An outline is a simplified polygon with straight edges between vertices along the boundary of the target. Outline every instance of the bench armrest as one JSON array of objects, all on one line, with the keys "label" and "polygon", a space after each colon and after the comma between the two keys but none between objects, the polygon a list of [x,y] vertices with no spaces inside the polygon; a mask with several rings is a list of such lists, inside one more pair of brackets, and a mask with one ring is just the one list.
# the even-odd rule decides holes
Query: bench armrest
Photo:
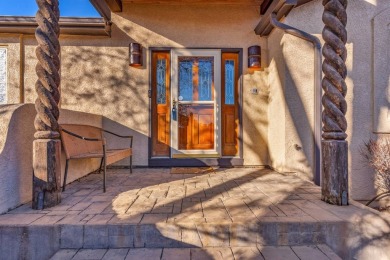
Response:
[{"label": "bench armrest", "polygon": [[115,136],[121,138],[125,138],[130,139],[130,148],[132,148],[133,138],[133,136],[123,136],[112,132],[107,130],[102,129],[102,131],[106,132],[107,133]]},{"label": "bench armrest", "polygon": [[92,138],[84,137],[74,133],[63,128],[60,128],[60,130],[68,134],[80,139],[88,141],[101,141],[105,143],[105,140],[97,138]]}]

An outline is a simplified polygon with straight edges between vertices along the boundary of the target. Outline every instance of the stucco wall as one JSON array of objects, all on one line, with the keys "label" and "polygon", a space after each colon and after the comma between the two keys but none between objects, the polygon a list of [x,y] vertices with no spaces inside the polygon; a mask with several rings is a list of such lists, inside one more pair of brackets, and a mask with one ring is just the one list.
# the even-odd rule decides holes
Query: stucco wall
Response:
[{"label": "stucco wall", "polygon": [[[33,104],[19,104],[15,105],[8,105],[0,106],[0,214],[18,206],[31,200],[32,192],[32,149],[35,129],[33,124],[36,113]],[[102,128],[103,120],[102,116],[81,112],[77,112],[61,109],[59,123],[64,124],[69,123],[90,125]],[[71,182],[99,168],[100,163],[100,159],[84,159],[82,160],[71,160],[70,162],[67,183]],[[65,154],[62,150],[61,159],[61,165],[62,171],[61,176],[61,182],[63,181],[65,162]],[[110,123],[106,123],[108,128],[112,127]],[[111,140],[108,140],[109,145]]]},{"label": "stucco wall", "polygon": [[[346,116],[348,123],[349,161],[350,185],[352,198],[359,199],[371,197],[376,191],[372,183],[373,172],[364,165],[360,152],[363,142],[368,140],[378,128],[377,124],[389,124],[387,119],[375,120],[374,105],[381,107],[382,114],[389,109],[389,59],[383,58],[389,55],[389,26],[388,17],[390,2],[386,0],[359,0],[350,2],[347,9],[348,17],[348,40],[347,45],[348,55],[347,62],[348,76],[346,80],[348,88],[346,99],[348,103],[348,110]],[[274,31],[268,39],[269,53],[269,75],[270,93],[269,120],[270,124],[269,133],[270,158],[273,166],[277,169],[285,170],[294,169],[304,173],[310,178],[312,177],[312,151],[314,143],[310,137],[313,130],[313,84],[313,61],[314,57],[312,48],[302,40],[285,35],[281,37],[280,32]],[[322,1],[318,0],[294,9],[285,20],[285,23],[320,37],[323,27],[321,18],[323,10]],[[285,110],[277,110],[278,102],[272,103],[273,96],[285,106]],[[290,146],[295,143],[302,144],[303,150],[297,152]],[[381,70],[374,70],[374,62],[385,65]],[[387,24],[378,25],[378,15],[387,21]],[[285,122],[274,122],[273,118],[280,118],[284,116]],[[382,31],[388,37],[378,37],[378,31]],[[285,143],[285,153],[277,153]],[[380,79],[380,85],[374,82],[374,78]],[[373,93],[383,98],[373,97]],[[382,93],[373,92],[374,89]],[[277,138],[284,138],[284,142]]]},{"label": "stucco wall", "polygon": [[[269,96],[270,101],[268,109],[269,121],[269,151],[271,160],[271,166],[278,171],[283,172],[295,172],[306,178],[313,179],[314,163],[314,102],[315,98],[314,93],[314,50],[311,44],[299,38],[289,35],[285,35],[281,30],[275,29],[268,39],[269,52],[268,71],[268,83],[270,87]],[[286,23],[291,20],[286,19]]]},{"label": "stucco wall", "polygon": [[33,124],[35,114],[35,110],[32,105],[4,105],[0,107],[0,214],[25,202],[31,200],[32,188],[32,143],[34,131]]}]

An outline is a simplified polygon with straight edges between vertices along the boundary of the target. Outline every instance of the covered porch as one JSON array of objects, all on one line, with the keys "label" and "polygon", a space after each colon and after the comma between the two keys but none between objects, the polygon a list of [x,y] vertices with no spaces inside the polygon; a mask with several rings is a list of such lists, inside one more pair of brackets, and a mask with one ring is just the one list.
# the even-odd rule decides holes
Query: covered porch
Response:
[{"label": "covered porch", "polygon": [[[263,253],[270,246],[286,247],[297,257],[303,258],[291,247],[309,245],[325,259],[337,259],[333,252],[345,259],[358,258],[364,259],[374,256],[386,258],[389,250],[390,218],[387,214],[381,215],[350,200],[346,112],[346,24],[346,1],[335,8],[330,1],[325,1],[324,15],[330,19],[325,21],[323,36],[325,42],[323,92],[321,96],[321,43],[316,37],[280,22],[294,7],[310,1],[263,1],[271,3],[253,32],[251,18],[239,25],[251,30],[250,37],[234,23],[228,38],[231,42],[218,36],[219,26],[209,26],[207,19],[200,24],[210,29],[208,39],[197,42],[177,31],[175,20],[157,18],[150,22],[150,10],[158,10],[160,6],[149,7],[133,5],[129,0],[122,12],[122,0],[105,1],[109,6],[101,10],[106,31],[114,23],[114,38],[93,42],[86,38],[76,43],[65,37],[60,45],[59,9],[57,1],[39,0],[37,39],[37,67],[35,136],[33,151],[33,203],[27,203],[0,216],[1,258],[19,258],[46,259],[52,257],[56,252],[69,254],[69,259],[75,257],[85,249],[107,250],[124,248],[129,253],[142,249],[144,253],[151,248],[161,250],[159,257],[164,257],[165,248],[178,249],[191,257],[192,250],[217,250],[222,258],[238,258],[235,252],[243,250],[267,259]],[[140,59],[151,61],[155,50],[179,59],[177,49],[208,48],[219,46],[239,47],[236,55],[241,65],[240,80],[234,80],[231,90],[239,92],[231,119],[233,138],[235,150],[227,160],[240,159],[238,168],[216,168],[201,174],[172,173],[169,168],[147,168],[153,156],[151,143],[159,134],[153,134],[156,116],[151,112],[154,100],[153,66],[139,64],[127,71],[127,43],[142,42],[148,53]],[[128,169],[110,168],[107,180],[107,192],[103,192],[101,174],[90,174],[72,183],[61,194],[61,128],[60,107],[103,114],[100,124],[104,126],[104,112],[109,107],[108,118],[127,130],[138,131],[140,138],[135,149],[139,162],[131,175]],[[315,46],[314,71],[307,74],[315,80],[310,93],[304,95],[310,102],[310,118],[298,94],[298,106],[286,103],[280,117],[280,102],[274,98],[272,89],[290,73],[274,69],[278,55],[267,61],[270,69],[253,71],[250,65],[245,65],[247,57],[242,51],[254,43],[272,46],[273,40],[264,40],[274,27],[310,42]],[[218,153],[206,153],[207,157],[216,157],[215,161],[222,160],[225,154],[218,152],[222,143],[213,140],[219,136],[218,131],[227,125],[222,124],[210,127],[213,147],[204,148]],[[175,105],[182,96],[167,96],[166,108],[165,121],[176,121]],[[291,125],[283,121],[294,108],[302,114],[303,122],[293,119]],[[164,137],[166,147],[181,150],[203,150],[198,147],[180,149],[175,134],[170,143]],[[304,165],[309,177],[321,188],[291,172],[299,172],[298,163]],[[101,67],[89,74],[86,65],[102,56]],[[211,105],[216,109],[209,113],[215,120],[225,118],[216,112],[220,101],[215,99]],[[218,65],[222,54],[227,48],[218,47],[217,54],[213,54]],[[80,53],[87,54],[84,65],[75,65]],[[160,31],[160,20],[168,21],[168,32]],[[171,7],[165,7],[162,17],[173,17]],[[216,5],[205,17],[211,19],[221,6]],[[297,129],[296,139],[305,142],[304,148],[290,138]],[[339,24],[340,33],[331,38],[332,27]],[[236,9],[229,5],[225,11],[229,14],[236,14]],[[250,13],[250,9],[241,9],[240,18]],[[179,10],[192,13],[192,8],[179,6]],[[176,73],[165,70],[166,80]],[[172,123],[171,129],[178,130],[182,125]],[[231,25],[231,19],[226,15],[224,24]],[[278,120],[267,120],[272,117],[284,119],[280,126]],[[284,174],[273,171],[271,167],[288,172]],[[172,84],[172,90],[180,89],[179,84]],[[169,91],[169,80],[163,82]],[[87,89],[91,85],[100,86],[95,89]],[[168,153],[171,158],[186,162]],[[284,104],[285,92],[280,95]],[[282,46],[284,42],[280,39],[276,42]],[[96,97],[100,90],[102,100]],[[155,37],[145,37],[152,32]],[[80,50],[80,44],[88,45]],[[101,75],[106,81],[98,81]],[[324,111],[320,105],[322,96]],[[257,99],[258,88],[262,91]],[[278,79],[272,84],[274,75]],[[107,60],[114,66],[107,66]]]}]

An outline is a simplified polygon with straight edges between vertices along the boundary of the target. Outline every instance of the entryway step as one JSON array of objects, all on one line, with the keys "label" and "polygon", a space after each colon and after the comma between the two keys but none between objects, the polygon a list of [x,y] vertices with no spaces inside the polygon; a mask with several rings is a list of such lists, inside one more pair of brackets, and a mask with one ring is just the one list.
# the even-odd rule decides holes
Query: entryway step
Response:
[{"label": "entryway step", "polygon": [[[159,222],[152,224],[137,224],[83,225],[64,225],[60,226],[60,243],[59,247],[63,249],[82,248],[90,249],[109,248],[181,248],[204,247],[244,247],[260,245],[271,246],[286,246],[307,245],[324,244],[330,228],[324,223],[295,221],[297,222],[281,222],[245,223],[241,222],[233,223],[223,223],[222,219],[219,223],[197,223],[194,219],[194,223],[186,222],[163,223]],[[333,225],[340,225],[343,223],[333,223]]]},{"label": "entryway step", "polygon": [[237,260],[242,259],[276,260],[280,259],[287,260],[330,260],[341,260],[327,245],[321,244],[320,245],[304,246],[276,246],[238,247],[219,247],[197,248],[129,248],[107,249],[60,249],[50,260],[86,260],[90,259],[103,260],[156,260],[160,259],[169,260],[196,260],[221,259],[226,260],[233,259]]}]

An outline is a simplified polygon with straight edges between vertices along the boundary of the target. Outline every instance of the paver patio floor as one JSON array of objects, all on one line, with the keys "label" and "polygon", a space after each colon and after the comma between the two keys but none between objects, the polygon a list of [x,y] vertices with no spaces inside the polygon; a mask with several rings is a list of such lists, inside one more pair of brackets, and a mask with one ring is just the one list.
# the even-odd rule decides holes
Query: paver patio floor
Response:
[{"label": "paver patio floor", "polygon": [[150,224],[166,222],[189,223],[255,223],[259,221],[307,221],[311,222],[336,221],[347,219],[360,209],[352,206],[346,211],[339,207],[329,205],[320,201],[320,187],[292,175],[281,174],[267,169],[245,168],[223,169],[217,169],[211,173],[198,175],[192,174],[170,174],[170,169],[158,168],[140,168],[129,174],[129,169],[109,169],[107,179],[107,193],[102,192],[102,177],[98,174],[91,174],[68,185],[66,191],[62,193],[62,201],[60,205],[40,211],[32,210],[29,203],[11,211],[7,214],[0,217],[0,224],[70,224],[81,223],[98,224],[115,223]]},{"label": "paver patio floor", "polygon": [[[21,245],[16,243],[8,245],[11,237],[24,236],[25,229],[14,229],[20,226],[29,230],[29,238],[46,232],[41,243],[55,242],[52,250],[64,249],[151,248],[216,248],[228,248],[234,255],[234,250],[242,247],[277,246],[295,246],[327,244],[337,253],[348,258],[353,256],[363,248],[379,245],[380,250],[390,247],[390,217],[379,215],[357,204],[342,207],[326,204],[320,200],[320,187],[291,174],[281,174],[268,169],[246,168],[217,169],[205,174],[171,174],[170,169],[158,168],[136,168],[131,175],[128,169],[109,169],[107,180],[107,193],[102,192],[102,176],[98,174],[91,174],[68,185],[60,205],[40,211],[32,210],[30,203],[21,206],[5,214],[0,216],[0,228],[5,249]],[[29,246],[26,250],[34,250],[35,240],[28,240]]]}]

